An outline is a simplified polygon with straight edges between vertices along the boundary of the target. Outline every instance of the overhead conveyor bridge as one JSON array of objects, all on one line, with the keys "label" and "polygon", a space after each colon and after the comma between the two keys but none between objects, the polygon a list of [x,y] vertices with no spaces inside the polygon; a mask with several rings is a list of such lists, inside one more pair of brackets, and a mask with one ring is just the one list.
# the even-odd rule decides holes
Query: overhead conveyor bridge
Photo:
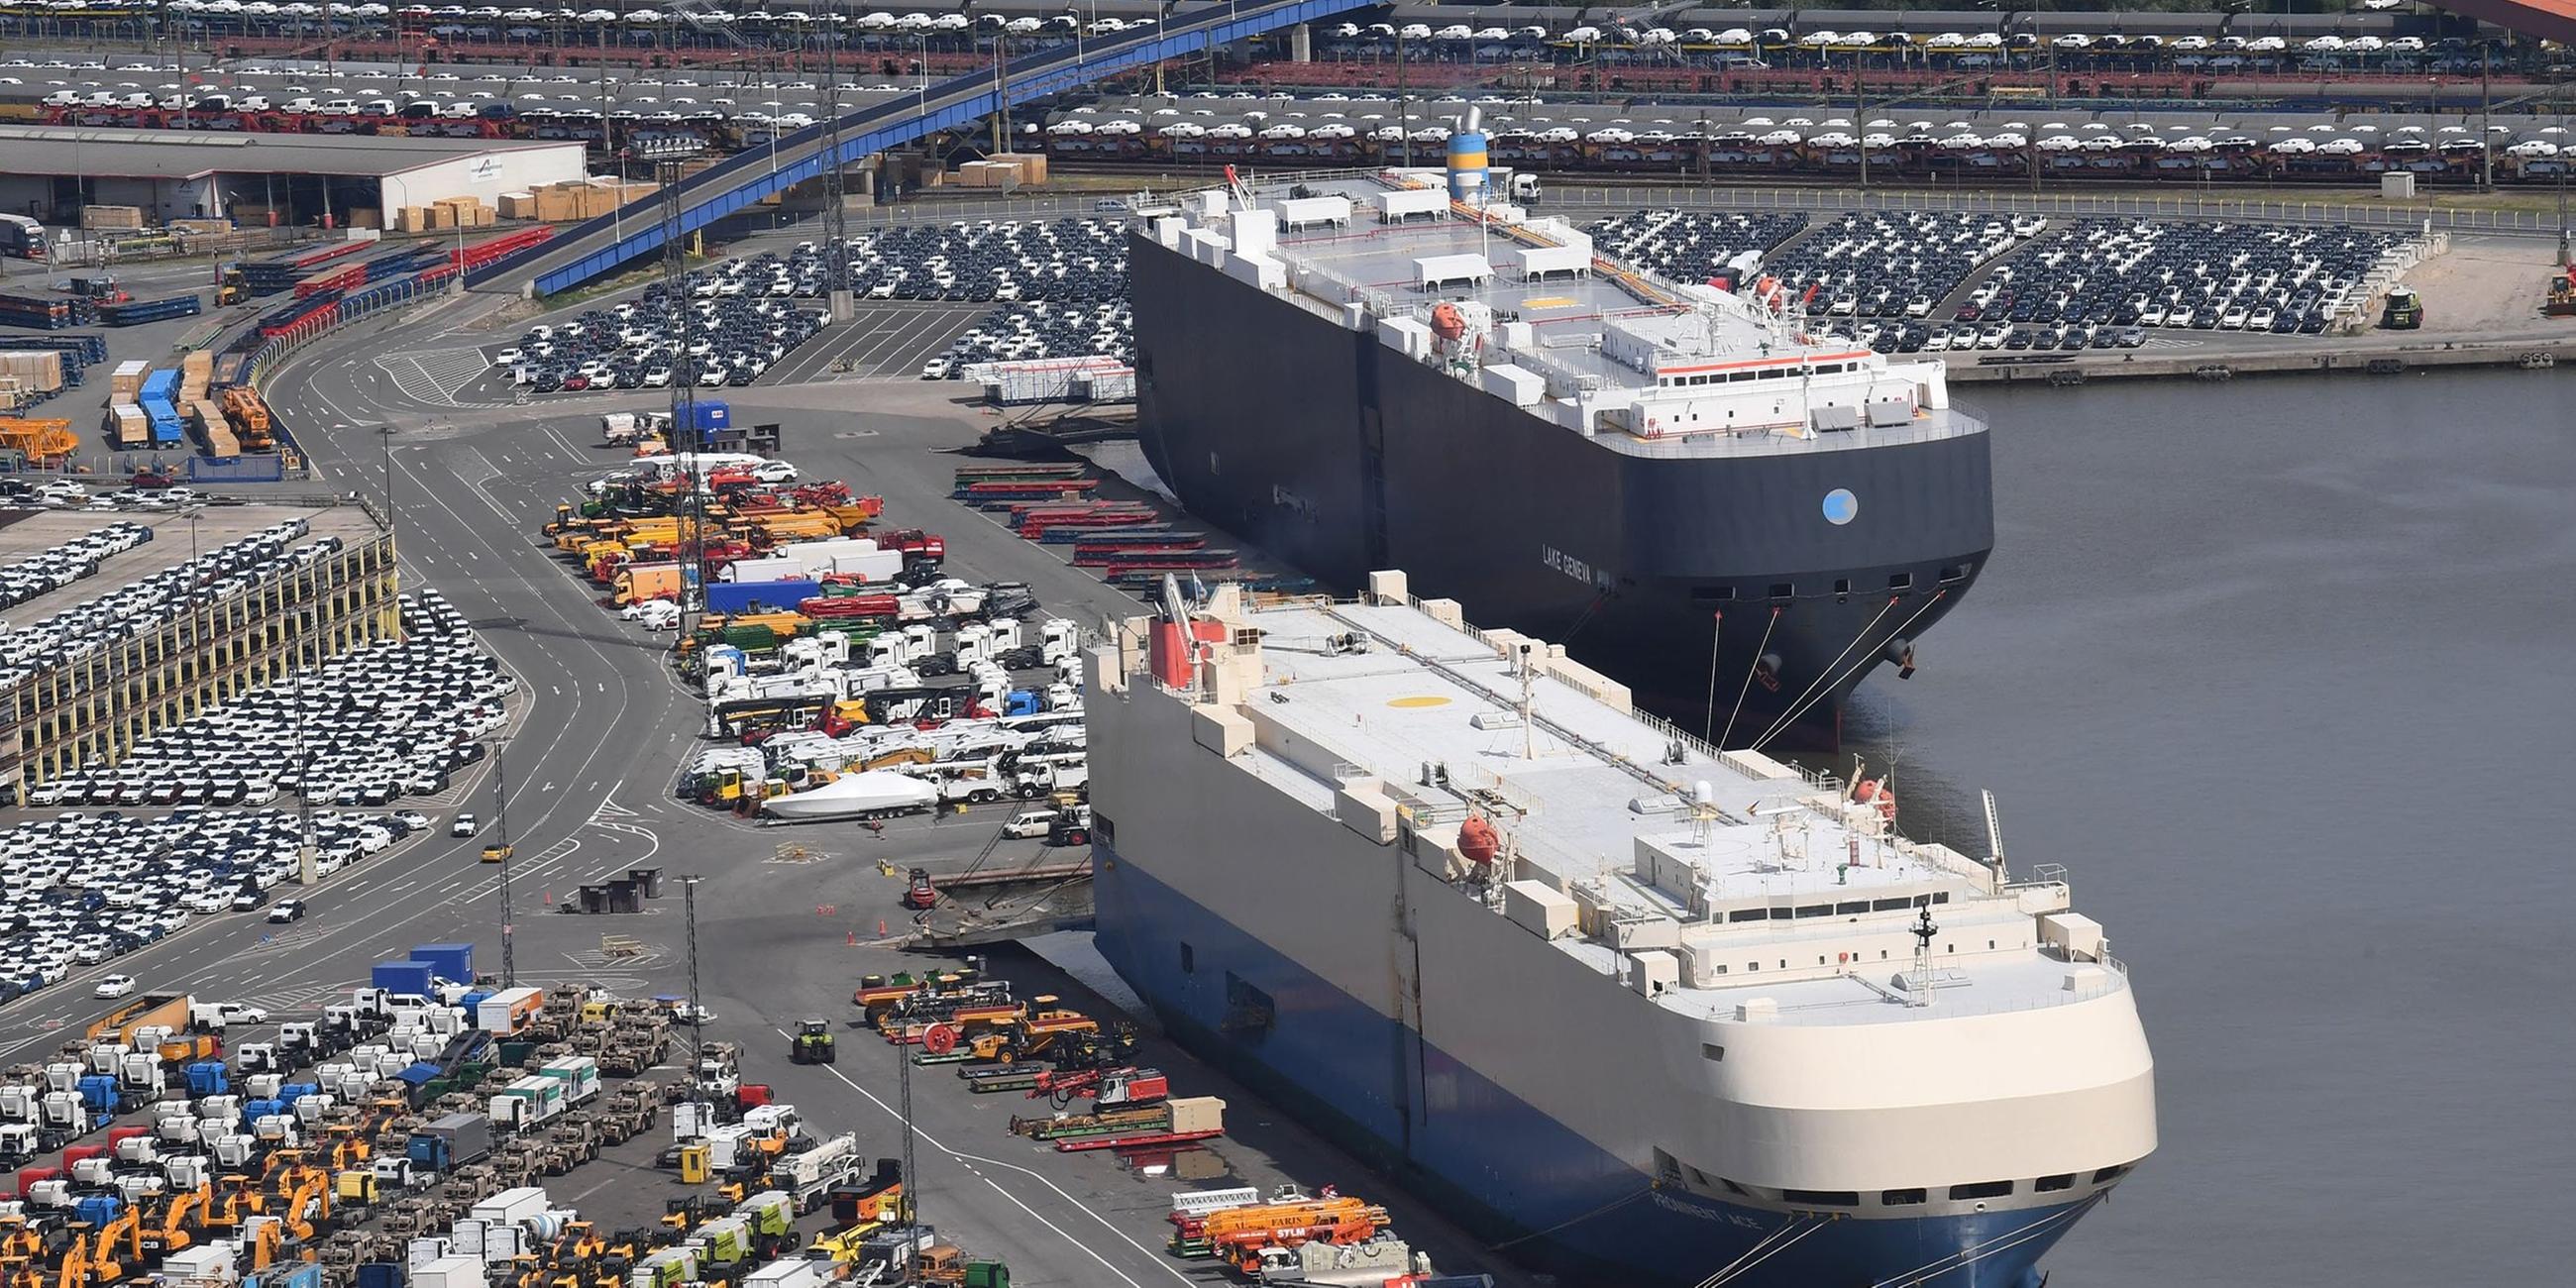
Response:
[{"label": "overhead conveyor bridge", "polygon": [[[1275,0],[1269,3],[1213,3],[1174,9],[1163,25],[1057,46],[1013,60],[998,71],[989,67],[927,86],[922,92],[886,100],[840,117],[837,158],[825,157],[827,125],[812,125],[781,137],[775,145],[746,150],[683,180],[679,187],[683,236],[824,173],[835,161],[842,165],[983,119],[1009,106],[1045,97],[1127,71],[1366,6],[1365,0]],[[468,285],[532,278],[538,296],[571,288],[661,248],[665,230],[657,195],[647,206],[588,220],[537,246],[470,273]]]}]

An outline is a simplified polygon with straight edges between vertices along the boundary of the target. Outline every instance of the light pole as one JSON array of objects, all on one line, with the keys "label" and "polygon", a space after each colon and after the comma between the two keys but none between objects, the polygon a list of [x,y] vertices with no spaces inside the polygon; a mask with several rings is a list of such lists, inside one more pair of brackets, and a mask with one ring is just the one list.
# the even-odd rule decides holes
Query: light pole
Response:
[{"label": "light pole", "polygon": [[389,536],[393,534],[396,526],[394,481],[392,448],[395,425],[389,421],[377,427],[383,446],[383,488],[385,499],[385,519]]},{"label": "light pole", "polygon": [[507,802],[505,753],[507,740],[497,740],[494,745],[495,773],[493,789],[501,867],[498,885],[498,908],[502,947],[504,988],[515,987],[514,931],[511,884],[512,851],[509,839],[506,810]]},{"label": "light pole", "polygon": [[678,323],[679,370],[672,384],[671,420],[680,479],[686,491],[688,528],[682,537],[691,553],[682,579],[680,637],[684,641],[692,640],[705,602],[704,490],[699,472],[700,430],[695,412],[695,395],[701,362],[692,351],[696,312],[682,290],[684,275],[679,163],[703,149],[703,142],[693,137],[667,137],[645,141],[637,153],[659,165],[663,183],[664,284]]}]

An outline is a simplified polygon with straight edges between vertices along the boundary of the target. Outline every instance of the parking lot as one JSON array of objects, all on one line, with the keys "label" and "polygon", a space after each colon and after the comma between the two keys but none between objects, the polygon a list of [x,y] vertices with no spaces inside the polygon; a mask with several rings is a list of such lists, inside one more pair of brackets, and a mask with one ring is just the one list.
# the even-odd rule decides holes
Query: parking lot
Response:
[{"label": "parking lot", "polygon": [[764,384],[790,384],[821,380],[917,377],[931,356],[947,351],[957,336],[991,312],[989,306],[921,303],[860,302],[850,322],[833,326],[762,379]]}]

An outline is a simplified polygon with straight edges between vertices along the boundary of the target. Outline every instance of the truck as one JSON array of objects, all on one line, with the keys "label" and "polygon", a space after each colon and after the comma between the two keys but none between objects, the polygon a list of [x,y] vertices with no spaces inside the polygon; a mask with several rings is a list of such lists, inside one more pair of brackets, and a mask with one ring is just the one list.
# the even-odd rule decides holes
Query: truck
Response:
[{"label": "truck", "polygon": [[620,607],[651,600],[676,600],[681,596],[683,585],[683,568],[678,562],[648,564],[630,564],[616,572],[613,587],[613,602]]},{"label": "truck", "polygon": [[543,1124],[561,1115],[567,1107],[564,1082],[551,1077],[531,1076],[514,1081],[489,1100],[488,1115],[493,1124],[502,1128],[523,1131]]},{"label": "truck", "polygon": [[611,445],[630,445],[648,436],[667,434],[671,424],[671,418],[668,412],[631,412],[621,411],[602,414],[601,423],[604,443]]},{"label": "truck", "polygon": [[580,1105],[598,1095],[602,1086],[598,1063],[594,1058],[583,1056],[565,1056],[548,1061],[537,1069],[537,1075],[561,1082],[564,1087],[564,1098],[567,1105]]},{"label": "truck", "polygon": [[475,1007],[476,1028],[501,1037],[513,1037],[525,1032],[544,1012],[544,995],[541,989],[523,986],[504,990],[482,998]]},{"label": "truck", "polygon": [[136,1031],[146,1028],[179,1029],[187,1025],[193,1000],[188,994],[152,994],[122,1002],[87,1028],[85,1035],[89,1042],[134,1044]]},{"label": "truck", "polygon": [[0,213],[0,255],[29,260],[45,260],[48,256],[45,230],[39,222],[29,216]]},{"label": "truck", "polygon": [[446,1115],[412,1131],[407,1140],[404,1155],[415,1167],[435,1172],[445,1172],[480,1161],[491,1154],[491,1123],[482,1113],[460,1112]]}]

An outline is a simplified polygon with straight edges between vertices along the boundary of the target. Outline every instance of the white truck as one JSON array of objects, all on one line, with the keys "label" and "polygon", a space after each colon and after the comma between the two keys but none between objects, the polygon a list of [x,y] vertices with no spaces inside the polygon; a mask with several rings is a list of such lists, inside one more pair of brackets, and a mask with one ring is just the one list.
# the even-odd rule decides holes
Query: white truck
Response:
[{"label": "white truck", "polygon": [[632,444],[647,436],[665,433],[670,428],[671,418],[668,412],[633,412],[621,411],[602,414],[601,422],[604,442],[610,445]]}]

